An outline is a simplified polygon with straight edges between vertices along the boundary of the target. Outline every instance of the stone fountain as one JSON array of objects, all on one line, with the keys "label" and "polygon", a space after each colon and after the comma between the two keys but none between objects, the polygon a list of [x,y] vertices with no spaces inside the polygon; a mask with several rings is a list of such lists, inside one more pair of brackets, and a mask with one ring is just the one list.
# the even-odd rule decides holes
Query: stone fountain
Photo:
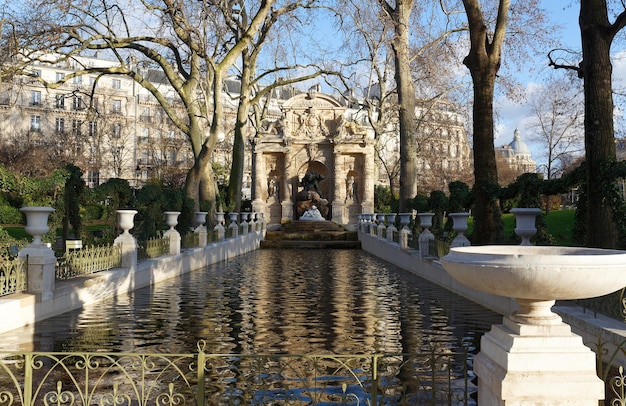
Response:
[{"label": "stone fountain", "polygon": [[571,300],[605,295],[626,286],[626,255],[624,251],[568,247],[504,246],[453,247],[439,262],[455,280],[475,290],[491,294],[516,298],[519,309],[503,319],[503,324],[494,326],[481,340],[481,350],[474,360],[474,371],[478,377],[478,404],[486,406],[535,405],[567,406],[578,405],[598,406],[598,401],[604,398],[604,383],[596,376],[595,355],[559,316],[551,310],[556,300]]}]

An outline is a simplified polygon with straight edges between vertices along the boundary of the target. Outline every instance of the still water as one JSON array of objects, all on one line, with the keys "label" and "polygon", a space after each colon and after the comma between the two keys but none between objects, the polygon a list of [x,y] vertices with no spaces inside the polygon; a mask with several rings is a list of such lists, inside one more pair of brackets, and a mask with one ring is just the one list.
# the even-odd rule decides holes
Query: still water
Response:
[{"label": "still water", "polygon": [[0,336],[0,350],[67,351],[125,351],[188,353],[195,351],[198,340],[206,340],[208,353],[275,354],[294,354],[394,352],[418,352],[428,350],[433,346],[458,349],[461,343],[476,349],[480,337],[492,324],[501,322],[501,316],[433,284],[359,250],[259,250],[240,257],[119,297],[47,320]]}]

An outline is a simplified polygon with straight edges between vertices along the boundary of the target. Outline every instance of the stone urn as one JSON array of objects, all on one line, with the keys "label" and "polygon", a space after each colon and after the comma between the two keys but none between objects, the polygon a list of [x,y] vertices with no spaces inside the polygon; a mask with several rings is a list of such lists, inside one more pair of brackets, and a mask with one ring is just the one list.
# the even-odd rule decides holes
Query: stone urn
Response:
[{"label": "stone urn", "polygon": [[123,230],[122,234],[126,236],[131,234],[129,232],[134,226],[134,217],[138,212],[135,210],[128,210],[122,209],[124,210],[117,210],[118,218],[118,225]]},{"label": "stone urn", "polygon": [[229,219],[231,226],[234,222],[236,225],[238,218],[239,214],[234,212],[230,212],[232,213],[229,213]]},{"label": "stone urn", "polygon": [[520,308],[504,319],[503,325],[494,325],[491,331],[481,338],[481,352],[474,358],[474,371],[479,378],[478,399],[480,405],[526,404],[524,400],[533,399],[533,404],[568,405],[594,405],[604,397],[604,383],[596,376],[595,355],[559,316],[551,310],[556,300],[570,300],[602,296],[626,286],[626,251],[571,247],[537,246],[513,246],[452,247],[450,253],[439,260],[441,265],[456,281],[479,292],[514,298]]},{"label": "stone urn", "polygon": [[32,246],[39,246],[43,245],[41,237],[49,231],[48,220],[50,214],[56,210],[50,207],[34,206],[29,206],[20,208],[20,211],[24,213],[26,217],[26,222],[25,231],[33,237]]},{"label": "stone urn", "polygon": [[206,217],[208,213],[209,212],[195,212],[194,219],[194,223],[196,226],[197,227],[202,227],[206,222]]},{"label": "stone urn", "polygon": [[218,225],[223,225],[225,220],[225,213],[223,212],[217,212],[215,213],[216,217],[216,221]]},{"label": "stone urn", "polygon": [[470,242],[464,234],[468,228],[468,219],[471,213],[465,212],[457,212],[448,214],[453,221],[453,230],[458,234],[451,243],[450,247],[468,246],[472,244]]},{"label": "stone urn", "polygon": [[537,231],[535,224],[537,216],[541,214],[542,210],[538,208],[514,208],[509,211],[514,214],[516,222],[516,226],[514,230],[517,235],[523,239],[520,245],[532,245],[530,239]]},{"label": "stone urn", "polygon": [[178,217],[181,213],[182,212],[174,211],[167,211],[163,213],[166,215],[166,224],[170,227],[170,231],[173,231],[175,226],[178,224]]},{"label": "stone urn", "polygon": [[402,227],[402,229],[406,229],[405,228],[410,231],[409,227],[408,227],[410,223],[412,217],[412,213],[399,213],[398,215],[400,219],[400,224]]}]

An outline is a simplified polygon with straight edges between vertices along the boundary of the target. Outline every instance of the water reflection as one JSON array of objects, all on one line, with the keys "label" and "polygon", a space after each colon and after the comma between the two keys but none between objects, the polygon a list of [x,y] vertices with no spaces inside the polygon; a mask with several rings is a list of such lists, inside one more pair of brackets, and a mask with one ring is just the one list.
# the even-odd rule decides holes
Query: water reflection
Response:
[{"label": "water reflection", "polygon": [[1,350],[17,350],[16,343],[32,333],[32,351],[110,351],[193,352],[199,339],[207,341],[207,352],[220,353],[267,354],[358,353],[381,352],[420,352],[435,346],[440,349],[457,348],[462,340],[471,347],[477,346],[477,338],[490,328],[491,324],[501,322],[501,316],[358,250],[261,250],[148,288],[39,323],[33,328],[20,329],[0,337]]}]

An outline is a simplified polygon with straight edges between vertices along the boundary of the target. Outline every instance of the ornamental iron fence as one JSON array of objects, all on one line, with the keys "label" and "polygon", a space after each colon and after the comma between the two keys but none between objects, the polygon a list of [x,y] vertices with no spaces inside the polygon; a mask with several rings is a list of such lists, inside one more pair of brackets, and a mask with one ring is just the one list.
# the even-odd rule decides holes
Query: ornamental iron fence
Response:
[{"label": "ornamental iron fence", "polygon": [[89,275],[101,271],[121,266],[122,256],[121,245],[115,245],[95,246],[74,250],[69,250],[57,259],[56,268],[56,279],[68,279],[80,276]]},{"label": "ornamental iron fence", "polygon": [[472,393],[476,391],[468,365],[468,351],[455,352],[447,349],[435,349],[423,354],[293,355],[264,355],[210,354],[205,352],[205,342],[199,341],[197,353],[186,354],[136,353],[64,353],[44,352],[0,354],[0,401],[8,405],[197,405],[402,405],[466,405],[475,404]]},{"label": "ornamental iron fence", "polygon": [[170,237],[153,237],[145,241],[139,242],[138,247],[138,260],[150,259],[169,254],[170,250]]},{"label": "ornamental iron fence", "polygon": [[200,238],[198,233],[190,232],[189,232],[182,236],[181,241],[181,248],[186,249],[195,248],[199,247],[200,243]]},{"label": "ornamental iron fence", "polygon": [[27,288],[27,259],[23,260],[16,256],[0,256],[0,296],[3,296],[15,293],[24,292]]}]

